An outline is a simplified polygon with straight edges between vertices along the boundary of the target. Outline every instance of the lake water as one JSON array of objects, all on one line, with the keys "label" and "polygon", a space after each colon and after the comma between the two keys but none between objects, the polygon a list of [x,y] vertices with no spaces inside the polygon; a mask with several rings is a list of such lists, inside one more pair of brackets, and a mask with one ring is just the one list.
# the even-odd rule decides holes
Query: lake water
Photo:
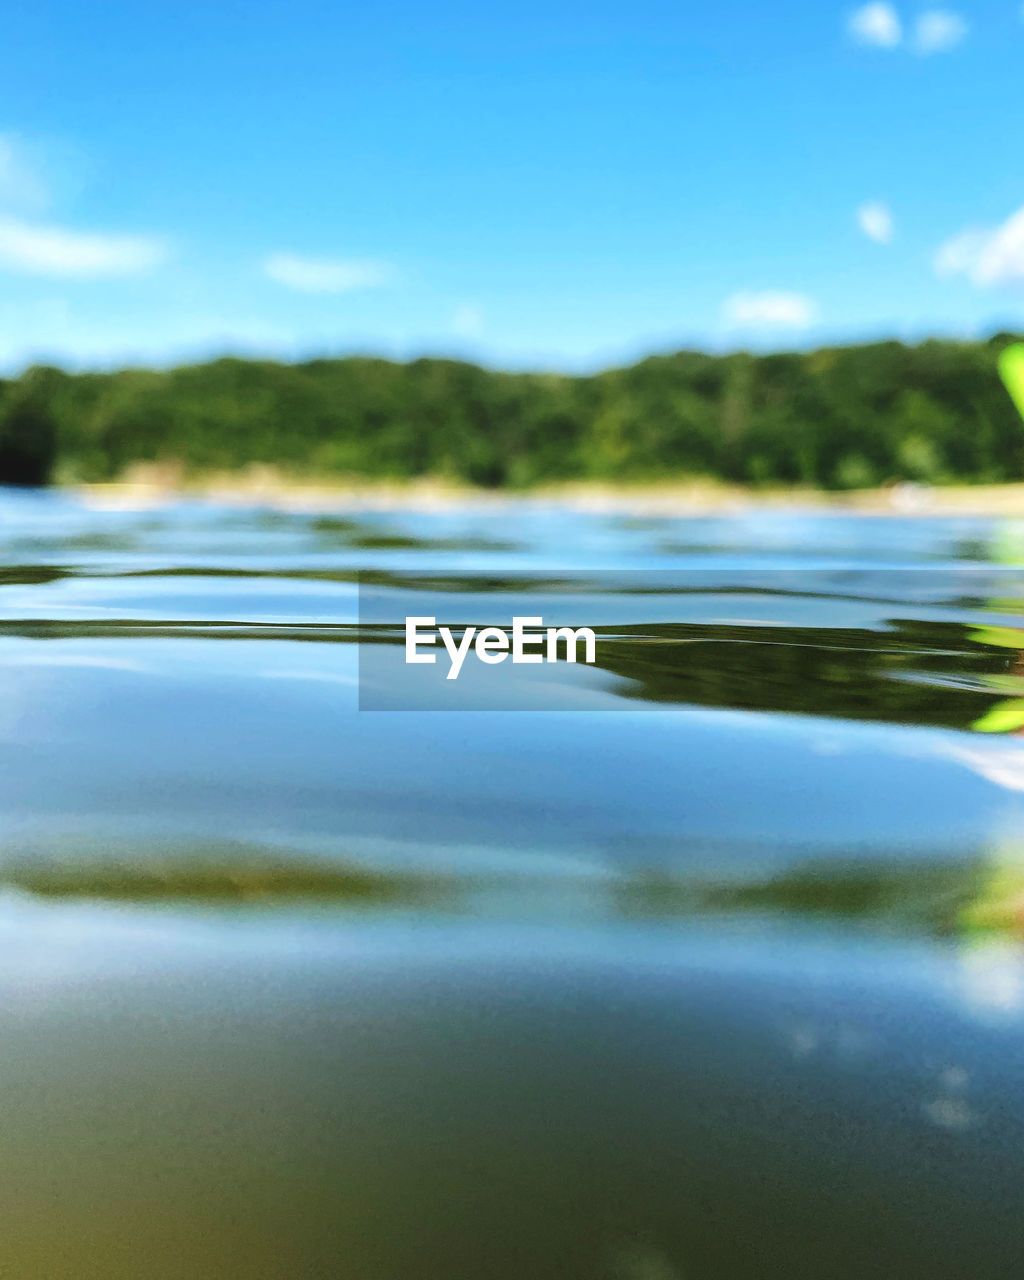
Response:
[{"label": "lake water", "polygon": [[[1024,622],[1024,522],[751,511],[712,517],[625,516],[523,501],[431,510],[290,511],[192,501],[132,510],[60,494],[0,494],[0,814],[2,821],[0,991],[0,1275],[35,1279],[454,1280],[739,1280],[1020,1276],[1024,1267]],[[516,684],[512,711],[468,679],[455,710],[426,709],[371,662],[402,638],[365,617],[369,597],[379,611],[437,599],[464,623],[571,610],[600,633],[595,667],[496,668]],[[365,709],[371,680],[392,710]]]}]

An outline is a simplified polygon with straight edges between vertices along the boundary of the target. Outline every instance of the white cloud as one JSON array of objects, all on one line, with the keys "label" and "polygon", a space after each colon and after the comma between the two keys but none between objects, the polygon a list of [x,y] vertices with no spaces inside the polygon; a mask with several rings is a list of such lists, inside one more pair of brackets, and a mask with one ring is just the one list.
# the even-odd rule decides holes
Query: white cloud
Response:
[{"label": "white cloud", "polygon": [[165,244],[153,237],[76,231],[51,225],[34,224],[10,217],[0,217],[0,268],[24,274],[81,279],[133,275],[148,271],[158,264],[166,254]]},{"label": "white cloud", "polygon": [[865,5],[851,14],[848,23],[848,30],[853,39],[859,43],[886,49],[896,48],[902,41],[902,26],[899,16],[891,4],[876,1]]},{"label": "white cloud", "polygon": [[942,245],[937,253],[934,264],[936,272],[941,276],[963,274],[979,287],[994,287],[1024,283],[1024,206],[995,229],[968,228]]},{"label": "white cloud", "polygon": [[948,51],[961,42],[968,32],[968,25],[961,16],[951,11],[932,10],[924,13],[917,19],[913,41],[914,52],[922,56]]},{"label": "white cloud", "polygon": [[309,258],[290,253],[274,253],[264,261],[263,267],[265,274],[277,283],[298,291],[316,293],[340,293],[386,285],[394,279],[394,270],[389,264],[370,260],[356,260]]},{"label": "white cloud", "polygon": [[464,304],[456,308],[453,314],[451,323],[452,331],[458,336],[464,338],[475,338],[481,335],[483,328],[483,316],[480,308],[474,305]]},{"label": "white cloud", "polygon": [[857,210],[857,219],[859,227],[866,236],[880,244],[890,244],[894,234],[894,224],[891,211],[884,203],[876,201],[868,201]]},{"label": "white cloud", "polygon": [[992,232],[969,228],[959,233],[941,245],[935,256],[934,268],[937,275],[946,277],[958,274],[972,275]]},{"label": "white cloud", "polygon": [[723,306],[724,317],[731,325],[764,328],[804,328],[814,320],[817,309],[812,300],[800,294],[775,291],[758,292],[744,292],[738,293],[727,299]]}]

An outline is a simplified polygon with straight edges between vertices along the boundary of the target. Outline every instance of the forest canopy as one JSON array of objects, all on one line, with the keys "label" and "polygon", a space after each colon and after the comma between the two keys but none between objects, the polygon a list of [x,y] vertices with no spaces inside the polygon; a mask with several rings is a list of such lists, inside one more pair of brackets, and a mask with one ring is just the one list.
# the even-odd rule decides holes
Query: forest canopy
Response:
[{"label": "forest canopy", "polygon": [[638,482],[700,476],[756,485],[799,484],[844,489],[904,480],[929,483],[1006,481],[1024,479],[1024,424],[997,376],[997,355],[1014,337],[1003,333],[985,342],[928,341],[913,347],[894,341],[797,353],[713,355],[684,351],[587,376],[499,372],[457,361],[425,358],[403,363],[357,356],[291,364],[231,357],[162,371],[140,369],[78,373],[38,366],[0,384],[0,484],[115,480],[135,463],[174,463],[193,476],[267,463],[297,477],[405,479],[428,476],[492,487],[570,480]]}]

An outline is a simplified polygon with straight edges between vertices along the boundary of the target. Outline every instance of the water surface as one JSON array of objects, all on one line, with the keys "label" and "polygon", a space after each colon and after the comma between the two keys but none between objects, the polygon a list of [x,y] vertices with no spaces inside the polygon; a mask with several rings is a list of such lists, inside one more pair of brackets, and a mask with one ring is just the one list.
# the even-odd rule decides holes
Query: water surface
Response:
[{"label": "water surface", "polygon": [[[9,1192],[0,1271],[23,1277],[626,1277],[1006,1277],[1021,1270],[1024,1181],[1024,745],[1024,536],[1008,521],[750,512],[718,517],[625,516],[523,501],[431,510],[292,511],[192,501],[132,510],[56,494],[0,496],[0,876],[7,945],[0,953],[0,1169]],[[516,671],[518,711],[493,710],[470,679],[458,710],[359,710],[360,647],[399,644],[401,636],[360,621],[359,578],[379,602],[431,599],[462,622],[564,610],[600,630],[598,666]]]}]

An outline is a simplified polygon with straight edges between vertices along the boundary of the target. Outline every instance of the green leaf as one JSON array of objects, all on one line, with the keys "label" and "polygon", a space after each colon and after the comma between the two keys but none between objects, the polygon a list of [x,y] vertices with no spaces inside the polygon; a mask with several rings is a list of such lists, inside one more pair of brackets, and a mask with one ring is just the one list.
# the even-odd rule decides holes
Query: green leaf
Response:
[{"label": "green leaf", "polygon": [[1009,393],[1020,413],[1024,417],[1024,343],[1016,343],[1004,349],[999,358],[999,371]]},{"label": "green leaf", "polygon": [[1024,727],[1024,699],[1015,699],[998,703],[972,724],[972,728],[977,731],[991,733],[1005,733],[1012,732]]},{"label": "green leaf", "polygon": [[967,638],[974,642],[1001,648],[1009,648],[1017,650],[1024,650],[1024,628],[1010,628],[988,625],[983,625],[969,630]]}]

